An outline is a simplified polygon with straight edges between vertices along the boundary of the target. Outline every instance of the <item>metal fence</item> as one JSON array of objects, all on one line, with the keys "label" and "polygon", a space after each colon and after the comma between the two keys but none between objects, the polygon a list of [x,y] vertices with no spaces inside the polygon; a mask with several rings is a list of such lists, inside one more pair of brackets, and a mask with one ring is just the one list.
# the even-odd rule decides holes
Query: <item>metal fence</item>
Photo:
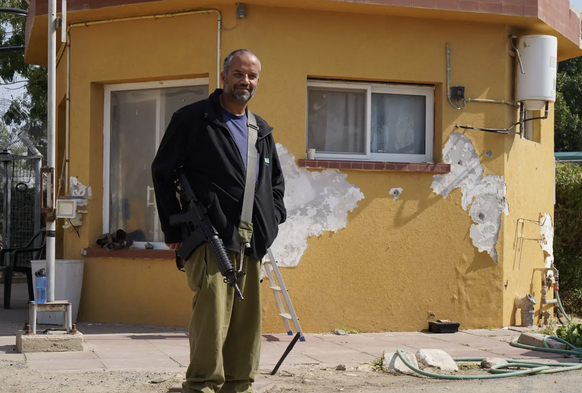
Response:
[{"label": "metal fence", "polygon": [[21,135],[8,146],[0,146],[0,197],[0,247],[5,248],[14,248],[21,247],[27,244],[41,226],[40,200],[41,196],[40,177],[40,170],[42,163],[42,156],[26,136]]}]

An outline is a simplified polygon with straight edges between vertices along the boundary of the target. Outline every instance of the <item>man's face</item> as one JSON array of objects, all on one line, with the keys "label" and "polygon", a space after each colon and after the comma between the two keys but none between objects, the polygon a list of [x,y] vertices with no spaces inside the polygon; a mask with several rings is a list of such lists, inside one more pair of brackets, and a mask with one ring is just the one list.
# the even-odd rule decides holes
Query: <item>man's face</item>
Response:
[{"label": "man's face", "polygon": [[255,93],[259,80],[260,64],[257,58],[253,55],[247,52],[243,52],[235,55],[227,74],[221,73],[223,84],[224,93],[231,99],[243,105],[248,103]]}]

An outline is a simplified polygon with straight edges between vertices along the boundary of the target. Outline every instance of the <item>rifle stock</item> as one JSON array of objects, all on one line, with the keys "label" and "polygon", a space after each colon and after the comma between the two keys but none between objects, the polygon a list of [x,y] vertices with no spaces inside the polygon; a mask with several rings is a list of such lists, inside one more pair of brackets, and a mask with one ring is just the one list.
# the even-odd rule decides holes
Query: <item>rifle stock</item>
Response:
[{"label": "rifle stock", "polygon": [[198,200],[193,192],[182,168],[177,171],[177,178],[174,182],[174,186],[179,195],[183,205],[187,205],[187,211],[170,216],[170,224],[173,226],[181,226],[189,234],[184,240],[182,245],[177,251],[177,255],[184,261],[188,259],[194,251],[201,243],[206,242],[210,243],[210,248],[217,262],[219,270],[224,278],[224,282],[234,288],[235,293],[240,300],[245,300],[237,284],[239,277],[229,257],[226,249],[216,230],[211,223],[206,210],[202,203]]}]

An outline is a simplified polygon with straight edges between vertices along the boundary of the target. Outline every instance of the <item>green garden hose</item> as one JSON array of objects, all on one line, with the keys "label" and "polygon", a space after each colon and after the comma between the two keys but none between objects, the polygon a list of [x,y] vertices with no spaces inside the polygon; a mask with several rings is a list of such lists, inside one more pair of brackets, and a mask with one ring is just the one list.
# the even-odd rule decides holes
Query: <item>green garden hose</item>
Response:
[{"label": "green garden hose", "polygon": [[[412,370],[422,375],[435,378],[444,379],[460,380],[481,379],[494,379],[511,377],[530,374],[545,374],[582,369],[582,363],[561,363],[541,362],[523,361],[519,360],[507,359],[508,364],[498,365],[493,366],[490,371],[492,375],[447,375],[428,372],[420,369],[412,365],[404,356],[402,350],[397,349],[397,354],[404,364]],[[455,361],[481,361],[485,358],[454,358]],[[577,348],[578,351],[568,351],[571,352],[576,352],[578,356],[582,356],[582,348]],[[545,348],[546,352],[563,351],[549,348]],[[507,370],[510,368],[518,368],[526,370]],[[538,347],[526,346],[528,347],[538,349]],[[551,336],[548,336],[553,339],[558,339]],[[562,352],[554,352],[557,353],[564,353]]]},{"label": "green garden hose", "polygon": [[[562,354],[576,357],[582,360],[582,348],[578,348],[566,341],[556,336],[544,335],[543,344],[544,342],[544,347],[540,347],[523,344],[518,342],[518,338],[514,338],[511,342],[510,345],[521,348],[531,350],[553,353],[558,354]],[[565,344],[568,349],[564,349],[550,348],[547,342],[548,338]]]},{"label": "green garden hose", "polygon": [[566,313],[561,302],[559,294],[559,291],[555,290],[557,291],[554,291],[557,302],[559,309],[562,313],[568,322],[568,323],[572,323],[572,321]]}]

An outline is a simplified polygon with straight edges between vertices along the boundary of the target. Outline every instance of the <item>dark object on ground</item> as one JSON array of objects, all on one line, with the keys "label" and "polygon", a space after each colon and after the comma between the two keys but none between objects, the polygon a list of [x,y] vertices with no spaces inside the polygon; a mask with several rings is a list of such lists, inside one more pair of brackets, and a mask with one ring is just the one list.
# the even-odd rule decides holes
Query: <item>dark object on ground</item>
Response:
[{"label": "dark object on ground", "polygon": [[461,323],[457,322],[447,321],[448,322],[441,321],[437,321],[435,322],[429,322],[429,331],[435,333],[453,333],[458,332],[458,329]]}]

